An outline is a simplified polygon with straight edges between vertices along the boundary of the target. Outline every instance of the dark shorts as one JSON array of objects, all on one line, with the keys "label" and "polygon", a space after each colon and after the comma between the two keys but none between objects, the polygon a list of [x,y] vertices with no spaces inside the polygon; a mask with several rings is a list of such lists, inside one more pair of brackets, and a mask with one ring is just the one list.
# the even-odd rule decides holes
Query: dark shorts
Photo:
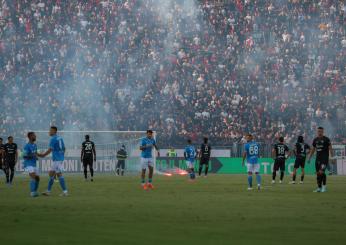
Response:
[{"label": "dark shorts", "polygon": [[207,158],[201,158],[200,163],[200,165],[209,165],[209,160],[211,159]]},{"label": "dark shorts", "polygon": [[285,159],[283,158],[277,158],[279,159],[275,159],[274,166],[274,171],[278,171],[280,168],[280,171],[285,171]]},{"label": "dark shorts", "polygon": [[324,173],[327,168],[329,163],[328,160],[320,160],[316,159],[315,166],[316,172],[323,171]]},{"label": "dark shorts", "polygon": [[306,159],[304,158],[296,158],[295,162],[294,167],[295,168],[297,169],[301,167],[302,168],[304,168],[305,167],[305,163]]},{"label": "dark shorts", "polygon": [[118,160],[116,168],[119,168],[124,169],[125,167],[125,160]]},{"label": "dark shorts", "polygon": [[93,165],[93,159],[91,158],[85,158],[87,159],[83,159],[83,166],[86,167],[88,166],[92,167]]}]

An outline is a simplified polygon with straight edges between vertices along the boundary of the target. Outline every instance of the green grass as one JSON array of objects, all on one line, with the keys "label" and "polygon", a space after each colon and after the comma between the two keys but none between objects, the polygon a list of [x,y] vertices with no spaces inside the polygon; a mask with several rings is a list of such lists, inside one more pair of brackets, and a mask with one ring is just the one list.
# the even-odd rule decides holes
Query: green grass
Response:
[{"label": "green grass", "polygon": [[[81,176],[66,176],[71,195],[67,197],[59,197],[60,192],[59,185],[55,183],[52,196],[46,197],[30,198],[28,190],[28,177],[18,177],[13,188],[6,188],[1,181],[0,190],[0,244],[84,244],[138,244],[142,245],[169,244],[253,244],[259,245],[282,244],[331,244],[346,244],[346,177],[330,177],[327,193],[311,193],[315,186],[315,177],[308,176],[304,185],[288,185],[288,178],[285,179],[286,184],[271,186],[269,176],[264,179],[265,190],[250,192],[246,190],[246,176],[224,175],[212,175],[205,179],[197,179],[196,183],[188,183],[185,177],[170,177],[156,176],[154,180],[156,187],[155,191],[143,191],[139,186],[139,177],[131,176],[122,178],[111,176],[96,176],[95,182],[84,182]],[[47,183],[47,176],[42,176],[41,190],[45,190]]]}]

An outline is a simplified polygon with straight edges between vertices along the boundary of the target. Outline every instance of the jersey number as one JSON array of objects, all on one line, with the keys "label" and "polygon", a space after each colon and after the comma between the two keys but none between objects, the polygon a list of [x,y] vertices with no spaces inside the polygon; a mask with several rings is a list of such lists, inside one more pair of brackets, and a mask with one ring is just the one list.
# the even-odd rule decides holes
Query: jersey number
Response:
[{"label": "jersey number", "polygon": [[258,155],[258,149],[259,151],[258,146],[250,146],[249,150],[249,154],[252,155]]},{"label": "jersey number", "polygon": [[85,150],[88,151],[92,150],[92,144],[86,144],[85,146]]},{"label": "jersey number", "polygon": [[281,155],[285,154],[285,148],[283,146],[279,146],[278,149],[278,154]]}]

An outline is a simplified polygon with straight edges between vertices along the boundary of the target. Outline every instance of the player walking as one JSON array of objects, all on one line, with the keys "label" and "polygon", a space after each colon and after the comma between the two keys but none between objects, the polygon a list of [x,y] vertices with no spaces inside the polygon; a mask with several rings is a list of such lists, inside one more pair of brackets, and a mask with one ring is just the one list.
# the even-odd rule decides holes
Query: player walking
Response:
[{"label": "player walking", "polygon": [[[274,163],[274,167],[272,175],[272,181],[273,185],[275,183],[276,173],[280,168],[280,184],[282,183],[284,175],[285,169],[285,162],[286,160],[289,156],[289,149],[287,145],[285,144],[284,143],[284,137],[280,137],[279,140],[279,142],[274,145],[272,150],[272,154],[275,160]],[[286,158],[286,154],[288,154],[287,156]]]},{"label": "player walking", "polygon": [[245,158],[247,162],[248,183],[248,190],[252,190],[252,183],[253,173],[257,174],[256,175],[256,177],[257,187],[259,191],[261,188],[261,176],[259,172],[260,170],[260,164],[258,163],[259,155],[259,147],[258,143],[254,140],[252,135],[248,134],[246,137],[247,142],[244,146],[244,151],[243,155],[242,166],[244,166]]},{"label": "player walking", "polygon": [[13,180],[15,172],[15,166],[18,160],[18,157],[17,144],[13,142],[13,137],[11,136],[8,137],[8,141],[3,147],[4,151],[4,160],[6,168],[7,168],[6,173],[6,180],[8,185],[12,185]]},{"label": "player walking", "polygon": [[38,156],[42,156],[43,155],[37,153],[37,145],[35,144],[36,138],[36,136],[34,132],[29,132],[27,135],[29,142],[24,146],[23,153],[24,163],[23,161],[24,169],[29,175],[31,180],[30,181],[30,193],[31,197],[36,197],[39,195],[37,191],[38,190],[40,178],[38,174],[36,166],[37,158]]},{"label": "player walking", "polygon": [[[141,169],[142,167],[141,176],[141,184],[144,190],[151,189],[155,188],[154,187],[152,183],[154,167],[154,162],[152,154],[152,152],[154,147],[157,151],[158,158],[160,155],[160,153],[158,148],[156,144],[156,140],[153,137],[153,131],[151,130],[147,130],[147,136],[141,140],[140,148],[141,152]],[[149,183],[146,182],[145,177],[147,167],[149,169],[148,182]]]},{"label": "player walking", "polygon": [[204,142],[201,146],[199,153],[200,160],[199,171],[199,176],[201,176],[201,173],[203,169],[203,165],[205,165],[205,177],[207,177],[209,165],[209,162],[211,154],[211,147],[209,143],[208,145],[208,138],[206,137],[202,140],[204,140]]},{"label": "player walking", "polygon": [[124,174],[125,166],[125,160],[126,160],[128,155],[126,151],[125,145],[122,145],[121,149],[118,151],[116,156],[117,158],[116,173],[119,177],[121,171],[121,176],[125,175]]},{"label": "player walking", "polygon": [[81,160],[83,164],[83,166],[85,181],[89,180],[88,179],[87,172],[88,165],[89,167],[91,178],[90,180],[93,181],[94,172],[93,165],[93,161],[97,162],[96,161],[96,151],[94,142],[90,141],[90,137],[89,135],[85,135],[85,140],[82,144],[81,153]]},{"label": "player walking", "polygon": [[42,154],[42,157],[45,157],[51,153],[52,153],[52,157],[53,163],[51,168],[49,172],[49,178],[47,191],[42,194],[48,196],[51,194],[51,190],[54,183],[54,176],[57,175],[61,187],[63,191],[63,193],[59,196],[68,196],[68,192],[66,186],[65,180],[62,174],[63,170],[63,164],[65,151],[65,147],[64,143],[63,138],[57,135],[57,131],[58,131],[57,127],[51,125],[50,129],[49,134],[51,137],[50,143],[49,144],[49,148],[46,152]]},{"label": "player walking", "polygon": [[294,167],[292,180],[291,184],[295,184],[296,178],[297,169],[301,168],[302,173],[301,174],[300,184],[303,184],[305,172],[304,170],[306,158],[307,154],[310,149],[310,147],[308,144],[304,143],[304,137],[302,136],[298,136],[297,142],[293,151],[296,157]]},{"label": "player walking", "polygon": [[329,163],[329,157],[333,157],[332,147],[330,139],[328,137],[324,136],[324,128],[322,127],[318,127],[317,132],[317,137],[313,140],[312,149],[309,154],[308,161],[309,163],[310,161],[312,156],[315,152],[316,150],[316,158],[315,165],[317,178],[317,182],[318,188],[313,192],[326,192],[326,186],[327,178],[325,172],[326,169]]},{"label": "player walking", "polygon": [[196,157],[197,156],[195,147],[192,144],[191,138],[187,140],[188,145],[185,148],[184,155],[186,162],[188,173],[189,171],[190,180],[194,180],[195,178],[194,165]]}]

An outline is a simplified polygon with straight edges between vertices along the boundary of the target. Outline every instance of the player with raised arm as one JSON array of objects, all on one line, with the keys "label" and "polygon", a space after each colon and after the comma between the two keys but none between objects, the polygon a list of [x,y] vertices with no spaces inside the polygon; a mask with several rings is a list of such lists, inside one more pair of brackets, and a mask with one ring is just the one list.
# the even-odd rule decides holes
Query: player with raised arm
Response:
[{"label": "player with raised arm", "polygon": [[17,144],[13,142],[13,137],[11,136],[8,137],[8,142],[3,146],[4,158],[5,165],[7,169],[6,174],[7,185],[12,185],[13,180],[15,172],[15,166],[18,160],[18,157]]},{"label": "player with raised arm", "polygon": [[324,128],[322,127],[318,127],[317,132],[317,137],[313,140],[312,149],[309,154],[308,158],[308,162],[310,162],[311,158],[314,154],[316,151],[316,159],[315,164],[317,179],[317,183],[318,187],[317,188],[314,192],[325,192],[327,191],[326,187],[327,177],[325,173],[326,168],[328,167],[329,161],[329,157],[333,158],[332,145],[330,140],[328,137],[324,136]]},{"label": "player with raised arm", "polygon": [[205,165],[205,173],[204,177],[207,177],[209,166],[209,162],[211,154],[211,146],[208,142],[208,138],[206,137],[202,140],[204,141],[202,145],[201,146],[199,153],[200,162],[199,169],[199,175],[200,177],[203,169],[203,165]]},{"label": "player with raised arm", "polygon": [[93,161],[97,162],[96,161],[96,151],[94,142],[90,141],[90,137],[89,135],[85,135],[85,140],[82,144],[81,151],[81,160],[83,164],[83,166],[85,181],[89,180],[88,179],[87,172],[87,168],[89,167],[91,178],[90,180],[93,181],[94,172],[93,165]]},{"label": "player with raised arm", "polygon": [[[153,181],[154,163],[153,155],[152,154],[153,149],[154,147],[157,151],[158,158],[160,155],[159,149],[156,144],[156,140],[153,137],[153,131],[151,130],[147,130],[147,134],[146,137],[141,139],[140,147],[141,153],[141,184],[143,189],[145,190],[154,188],[152,181]],[[145,179],[146,171],[147,167],[149,169],[148,182],[148,184]]]},{"label": "player with raised arm", "polygon": [[[289,156],[289,149],[287,145],[285,144],[284,143],[284,137],[279,137],[279,142],[275,144],[274,145],[272,151],[272,155],[274,159],[274,166],[272,176],[272,181],[273,185],[275,183],[276,173],[280,168],[280,185],[282,182],[284,177],[285,169],[285,162],[286,160]],[[287,156],[285,155],[288,154]]]},{"label": "player with raised arm", "polygon": [[36,197],[39,195],[37,191],[39,186],[40,177],[39,177],[36,165],[37,163],[37,158],[38,156],[42,157],[42,155],[38,153],[37,152],[37,145],[35,144],[36,138],[36,136],[34,132],[29,132],[27,135],[29,141],[24,147],[23,152],[23,156],[24,160],[23,163],[24,169],[29,175],[31,179],[30,182],[30,193],[31,197]]},{"label": "player with raised arm", "polygon": [[57,175],[60,185],[63,191],[63,193],[59,196],[68,196],[68,192],[66,186],[65,180],[63,174],[62,176],[63,169],[64,171],[63,165],[65,150],[65,145],[62,137],[57,135],[57,131],[58,131],[57,127],[51,125],[50,129],[49,134],[51,137],[49,145],[49,149],[46,152],[42,154],[42,157],[45,157],[51,153],[52,153],[52,159],[53,161],[52,166],[49,172],[49,178],[47,191],[43,193],[43,195],[48,196],[51,194],[51,190],[54,183],[54,176]]},{"label": "player with raised arm", "polygon": [[190,180],[194,180],[195,178],[194,166],[195,160],[197,155],[195,147],[192,144],[191,138],[187,140],[188,145],[186,146],[184,151],[184,155],[186,162],[187,168],[190,178]]},{"label": "player with raised arm", "polygon": [[308,144],[304,143],[304,137],[302,136],[298,136],[297,142],[293,151],[294,154],[296,158],[295,161],[292,179],[291,184],[295,184],[296,178],[297,169],[301,168],[302,173],[301,174],[300,184],[303,184],[304,179],[305,171],[304,172],[306,158],[307,154],[310,149],[310,147]]},{"label": "player with raised arm", "polygon": [[243,158],[242,161],[242,166],[244,166],[245,160],[246,158],[247,163],[248,183],[248,190],[252,190],[252,183],[253,173],[257,174],[256,175],[257,189],[260,190],[261,188],[261,180],[260,169],[260,165],[258,161],[259,157],[259,144],[255,141],[254,140],[252,135],[248,134],[246,137],[247,142],[244,146]]}]

